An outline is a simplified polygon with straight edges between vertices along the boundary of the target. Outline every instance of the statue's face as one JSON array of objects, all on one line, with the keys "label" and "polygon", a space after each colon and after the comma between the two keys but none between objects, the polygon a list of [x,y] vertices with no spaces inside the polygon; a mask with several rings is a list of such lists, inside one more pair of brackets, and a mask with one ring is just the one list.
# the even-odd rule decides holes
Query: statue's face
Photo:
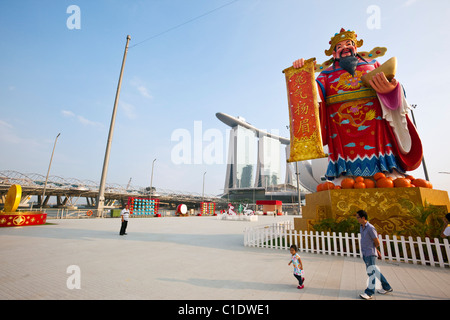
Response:
[{"label": "statue's face", "polygon": [[343,40],[337,44],[333,53],[333,57],[336,59],[340,59],[341,57],[345,57],[349,56],[354,55],[357,53],[357,49],[353,41],[351,40]]}]

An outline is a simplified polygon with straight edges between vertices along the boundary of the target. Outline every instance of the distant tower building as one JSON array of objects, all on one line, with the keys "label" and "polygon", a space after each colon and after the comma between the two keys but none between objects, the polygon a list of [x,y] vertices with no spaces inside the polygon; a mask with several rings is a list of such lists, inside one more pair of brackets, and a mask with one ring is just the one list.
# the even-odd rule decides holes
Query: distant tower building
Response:
[{"label": "distant tower building", "polygon": [[264,188],[277,185],[281,183],[281,143],[279,139],[277,139],[263,135],[261,135],[258,142],[258,157],[256,175],[255,183],[255,187],[264,187]]},{"label": "distant tower building", "polygon": [[[230,132],[230,134],[227,167],[225,183],[225,191],[231,188],[247,188],[252,187],[253,174],[256,163],[256,132],[240,125],[235,125]],[[246,121],[240,117],[239,120]]]},{"label": "distant tower building", "polygon": [[[296,186],[297,182],[297,174],[295,165],[295,161],[294,163],[288,163],[287,161],[286,165],[285,182],[285,184],[289,185],[293,185]],[[285,149],[286,159],[289,159],[290,155],[290,144],[288,145],[286,145]]]},{"label": "distant tower building", "polygon": [[[327,164],[327,158],[302,161],[295,163],[284,163],[284,160],[289,158],[290,152],[290,139],[285,138],[271,132],[259,129],[250,124],[240,117],[235,117],[222,113],[216,113],[216,117],[231,128],[230,135],[226,176],[224,190],[224,194],[228,194],[231,189],[252,189],[272,187],[280,188],[285,190],[291,186],[296,188],[297,184],[297,178],[299,177],[302,193],[307,192],[315,192],[317,186],[321,181],[326,170]],[[283,182],[281,168],[285,164],[285,177]],[[297,165],[299,174],[297,177]],[[284,151],[285,157],[281,156]]]},{"label": "distant tower building", "polygon": [[[264,188],[279,185],[284,183],[281,177],[281,156],[282,150],[281,145],[289,146],[290,140],[257,128],[247,122],[241,117],[233,117],[223,113],[216,113],[217,118],[232,128],[230,135],[226,175],[224,193],[228,193],[229,189],[254,188]],[[291,170],[287,170],[288,164],[286,166],[286,173],[291,174]],[[286,179],[291,181],[292,177]]]}]

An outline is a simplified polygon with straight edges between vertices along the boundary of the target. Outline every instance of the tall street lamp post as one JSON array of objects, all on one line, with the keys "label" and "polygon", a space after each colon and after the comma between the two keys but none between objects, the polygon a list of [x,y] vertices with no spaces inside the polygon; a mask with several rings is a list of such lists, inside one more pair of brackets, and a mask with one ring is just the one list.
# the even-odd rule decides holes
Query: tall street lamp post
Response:
[{"label": "tall street lamp post", "polygon": [[45,182],[44,187],[42,198],[40,204],[40,210],[42,210],[43,204],[45,200],[45,196],[48,179],[51,166],[54,153],[56,145],[58,138],[60,135],[60,133],[56,136],[54,144],[53,149],[51,156],[47,173]]},{"label": "tall street lamp post", "polygon": [[[422,164],[424,172],[425,178],[428,181],[430,181],[429,178],[427,167],[426,165],[424,155],[422,158]],[[413,122],[415,127],[417,128],[417,127],[413,111],[417,106],[418,105],[414,104],[410,106],[414,109],[411,109],[411,113]]]},{"label": "tall street lamp post", "polygon": [[207,172],[206,170],[203,175],[203,181],[202,196],[202,202],[204,202],[204,192],[205,180],[205,176]]},{"label": "tall street lamp post", "polygon": [[150,190],[150,199],[153,195],[153,176],[154,168],[154,164],[157,159],[155,158],[152,163],[151,179]]},{"label": "tall street lamp post", "polygon": [[294,163],[296,164],[297,187],[298,205],[298,216],[299,214],[301,218],[302,216],[301,199],[300,181],[300,175],[299,171],[298,162]]},{"label": "tall street lamp post", "polygon": [[119,79],[116,94],[113,111],[111,119],[110,128],[107,142],[102,173],[97,203],[97,216],[101,217],[103,215],[105,196],[104,198],[107,173],[109,161],[111,145],[112,141],[118,104],[124,69],[129,43],[131,38],[128,34],[127,38]]}]

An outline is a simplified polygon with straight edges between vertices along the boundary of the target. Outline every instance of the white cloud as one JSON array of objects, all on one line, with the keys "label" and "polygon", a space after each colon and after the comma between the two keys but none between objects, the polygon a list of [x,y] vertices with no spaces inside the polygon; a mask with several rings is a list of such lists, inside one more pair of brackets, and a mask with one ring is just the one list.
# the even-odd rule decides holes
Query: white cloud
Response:
[{"label": "white cloud", "polygon": [[83,116],[78,115],[77,118],[81,124],[82,123],[84,125],[98,127],[103,127],[103,125],[101,123],[92,121],[83,117]]},{"label": "white cloud", "polygon": [[120,107],[124,112],[127,118],[132,119],[136,119],[137,116],[135,110],[136,109],[135,106],[129,103],[125,102],[120,102]]},{"label": "white cloud", "polygon": [[138,91],[140,95],[148,99],[153,99],[153,97],[150,93],[148,88],[144,85],[140,79],[135,77],[131,82],[130,82],[133,87]]},{"label": "white cloud", "polygon": [[142,85],[140,86],[138,86],[137,89],[142,96],[146,98],[152,99],[153,98],[148,91],[148,89]]},{"label": "white cloud", "polygon": [[12,128],[13,126],[10,124],[2,120],[0,120],[0,127]]},{"label": "white cloud", "polygon": [[67,110],[63,110],[60,112],[64,115],[62,116],[69,117],[73,117],[76,115],[72,112]]},{"label": "white cloud", "polygon": [[408,0],[402,4],[404,5],[402,6],[407,7],[413,5],[415,3],[419,1],[417,0]]},{"label": "white cloud", "polygon": [[40,146],[40,145],[37,141],[32,138],[25,138],[21,137],[19,133],[15,132],[17,131],[14,127],[13,125],[2,120],[0,120],[0,142],[3,142],[7,144],[14,145],[17,147],[20,145],[21,146],[33,147]]},{"label": "white cloud", "polygon": [[77,115],[71,111],[67,110],[62,110],[61,113],[64,117],[71,118],[75,118],[82,124],[86,126],[90,126],[100,128],[104,127],[103,126],[103,124],[98,122],[92,121],[80,115]]}]

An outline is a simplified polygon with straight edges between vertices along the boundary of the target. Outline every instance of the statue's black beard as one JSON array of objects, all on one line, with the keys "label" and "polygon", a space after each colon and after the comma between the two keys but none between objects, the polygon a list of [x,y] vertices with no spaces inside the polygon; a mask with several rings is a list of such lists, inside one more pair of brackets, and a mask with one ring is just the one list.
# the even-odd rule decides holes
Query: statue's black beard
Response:
[{"label": "statue's black beard", "polygon": [[356,68],[358,63],[358,58],[356,55],[352,54],[351,56],[343,57],[339,58],[341,59],[336,59],[339,63],[340,67],[347,71],[348,72],[353,76],[355,75]]}]

